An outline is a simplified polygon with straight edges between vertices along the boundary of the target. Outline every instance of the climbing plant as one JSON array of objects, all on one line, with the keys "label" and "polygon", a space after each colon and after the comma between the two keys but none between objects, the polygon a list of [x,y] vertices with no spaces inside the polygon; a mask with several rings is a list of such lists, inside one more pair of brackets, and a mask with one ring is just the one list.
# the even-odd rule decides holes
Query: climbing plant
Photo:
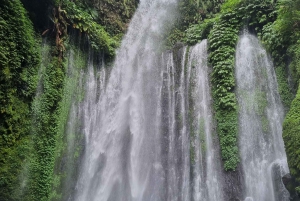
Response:
[{"label": "climbing plant", "polygon": [[300,74],[300,70],[299,66],[300,62],[300,44],[299,40],[300,32],[300,14],[299,16],[300,1],[298,0],[293,1],[289,0],[280,0],[278,8],[278,15],[277,19],[273,24],[269,26],[270,33],[274,34],[277,38],[272,37],[272,43],[266,38],[265,40],[270,48],[275,58],[281,62],[282,69],[289,74],[291,91],[296,95],[292,101],[290,100],[294,97],[288,96],[287,108],[290,108],[283,123],[283,137],[285,145],[290,171],[296,180],[295,189],[300,194],[300,160],[299,156],[300,134],[300,90],[299,84]]},{"label": "climbing plant", "polygon": [[235,49],[239,34],[244,27],[248,27],[249,30],[256,34],[261,32],[261,30],[273,16],[271,14],[274,8],[272,3],[269,1],[249,1],[227,0],[221,7],[220,14],[215,18],[213,27],[208,37],[209,43],[209,61],[213,67],[212,78],[212,87],[214,103],[215,115],[217,123],[217,132],[219,136],[221,151],[221,155],[224,162],[224,170],[235,170],[239,162],[239,156],[237,138],[238,140],[238,114],[236,97],[235,92],[234,61]]},{"label": "climbing plant", "polygon": [[34,96],[37,82],[37,70],[40,59],[39,48],[35,38],[33,27],[24,8],[19,0],[12,1],[8,0],[2,0],[0,6],[0,82],[0,153],[1,157],[0,162],[0,196],[1,200],[18,200],[18,196],[19,192],[17,187],[21,177],[21,171],[26,159],[26,150],[28,150],[27,143],[29,139],[30,127],[30,106]]},{"label": "climbing plant", "polygon": [[86,10],[82,7],[81,7],[73,2],[69,1],[63,1],[62,6],[58,5],[58,10],[64,9],[62,12],[64,11],[65,15],[65,20],[68,21],[71,26],[76,29],[80,30],[80,32],[86,33],[88,36],[90,40],[91,45],[94,49],[104,53],[105,54],[109,57],[111,58],[114,56],[116,47],[118,46],[118,44],[117,40],[109,35],[102,25],[98,24],[97,22],[91,14],[85,11]]},{"label": "climbing plant", "polygon": [[217,132],[219,136],[222,158],[224,162],[224,166],[225,170],[235,170],[239,161],[237,141],[237,112],[236,99],[234,91],[235,84],[234,75],[234,59],[235,47],[238,37],[239,27],[240,23],[235,17],[233,13],[226,13],[215,23],[210,35],[209,36],[209,52],[210,50],[209,60],[213,68],[212,79],[213,89],[214,107],[216,112],[215,116],[217,121]]}]

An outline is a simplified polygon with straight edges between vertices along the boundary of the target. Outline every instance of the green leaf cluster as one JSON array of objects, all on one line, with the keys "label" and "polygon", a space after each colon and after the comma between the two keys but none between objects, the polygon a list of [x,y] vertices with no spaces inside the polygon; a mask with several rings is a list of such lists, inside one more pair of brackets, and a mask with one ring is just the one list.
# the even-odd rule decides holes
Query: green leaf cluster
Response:
[{"label": "green leaf cluster", "polygon": [[34,34],[33,27],[20,0],[3,0],[0,5],[0,95],[0,153],[1,157],[0,164],[0,198],[3,200],[18,200],[15,194],[20,179],[20,175],[25,158],[24,150],[26,150],[26,145],[29,139],[28,136],[30,132],[30,108],[31,102],[34,96],[37,83],[37,70],[40,60],[39,48]]},{"label": "green leaf cluster", "polygon": [[216,112],[217,130],[219,137],[221,149],[221,155],[224,162],[224,170],[235,170],[239,162],[237,141],[238,135],[238,117],[237,104],[235,92],[235,85],[234,68],[235,64],[234,59],[236,45],[239,33],[243,26],[248,26],[249,30],[255,32],[260,31],[264,25],[265,25],[275,17],[272,15],[273,5],[270,1],[260,1],[256,0],[252,1],[228,0],[221,6],[221,11],[219,15],[217,15],[212,29],[208,37],[209,43],[209,61],[213,67],[212,78],[212,87],[214,103],[214,107]]},{"label": "green leaf cluster", "polygon": [[118,40],[116,40],[116,38],[111,37],[109,33],[107,33],[104,27],[97,23],[97,22],[90,13],[86,12],[84,8],[79,6],[73,2],[69,1],[63,1],[62,5],[62,9],[66,10],[65,11],[66,16],[73,28],[80,30],[82,32],[86,32],[89,37],[91,44],[92,47],[96,50],[102,52],[106,55],[111,58],[113,58],[115,54],[115,50],[118,46]]},{"label": "green leaf cluster", "polygon": [[179,23],[181,28],[185,29],[189,27],[190,25],[194,24],[198,24],[205,19],[208,19],[213,17],[215,13],[219,12],[220,11],[220,7],[224,0],[181,0],[179,4],[179,9],[182,16],[180,21]]},{"label": "green leaf cluster", "polygon": [[[28,188],[24,193],[23,200],[27,201],[37,201],[60,200],[61,198],[60,189],[64,172],[55,168],[63,158],[61,154],[67,147],[63,142],[66,124],[71,106],[72,99],[76,93],[78,77],[80,70],[85,68],[86,64],[83,60],[87,58],[81,55],[83,54],[78,52],[76,58],[70,57],[74,60],[68,61],[68,56],[62,61],[52,52],[55,52],[55,44],[49,45],[51,46],[46,45],[47,57],[44,57],[41,65],[38,92],[33,102],[32,109],[33,118],[32,119],[32,154],[30,154],[29,165],[29,174]],[[68,65],[69,62],[76,62],[77,69],[70,69],[73,71],[70,75],[66,74]],[[71,155],[75,153],[70,153]]]},{"label": "green leaf cluster", "polygon": [[224,170],[235,170],[239,161],[238,153],[237,140],[237,106],[236,97],[234,91],[235,84],[234,75],[234,62],[235,46],[238,38],[239,22],[233,19],[230,21],[227,20],[228,16],[232,16],[231,12],[226,14],[216,21],[208,38],[209,42],[209,61],[213,67],[212,78],[212,89],[214,101],[214,108],[216,112],[217,128],[217,132],[219,136],[221,151],[221,155],[224,162]]},{"label": "green leaf cluster", "polygon": [[62,90],[65,73],[65,68],[59,58],[50,54],[47,58],[47,66],[42,66],[40,70],[39,84],[37,94],[32,104],[32,108],[31,127],[29,124],[28,128],[31,128],[31,147],[30,152],[27,152],[28,155],[27,160],[29,164],[28,171],[28,182],[25,189],[23,191],[22,200],[48,200],[52,185],[54,164],[55,159],[56,139],[57,119],[59,103],[63,94]]},{"label": "green leaf cluster", "polygon": [[285,144],[286,153],[287,153],[288,162],[291,174],[295,177],[297,182],[298,182],[298,189],[300,186],[300,148],[299,150],[300,144],[300,91],[300,87],[299,86],[297,94],[294,100],[292,101],[290,109],[286,116],[286,117],[283,124],[283,137]]},{"label": "green leaf cluster", "polygon": [[166,34],[165,38],[166,42],[165,44],[166,48],[173,48],[176,43],[181,42],[191,46],[204,39],[206,39],[212,27],[215,18],[213,18],[216,13],[220,11],[220,6],[224,0],[180,0],[179,3],[179,10],[180,16],[177,21],[174,27],[169,28]]},{"label": "green leaf cluster", "polygon": [[[265,42],[272,53],[276,63],[281,67],[279,74],[287,80],[288,74],[290,83],[283,85],[279,85],[279,87],[284,86],[282,91],[289,91],[287,95],[283,96],[286,106],[289,110],[285,118],[283,125],[283,137],[285,145],[290,171],[295,178],[297,182],[296,186],[294,186],[295,190],[299,192],[300,184],[300,160],[299,155],[300,151],[299,147],[300,143],[300,89],[299,85],[300,81],[300,43],[299,39],[300,33],[300,11],[299,13],[300,4],[299,0],[282,0],[278,2],[277,20],[274,23],[269,25],[265,30],[265,37],[263,36]],[[292,91],[296,95],[294,98],[290,95]],[[271,34],[273,34],[273,38],[268,38]]]},{"label": "green leaf cluster", "polygon": [[[270,20],[260,29],[258,34],[263,44],[266,48],[272,57],[274,63],[276,75],[277,76],[278,88],[281,98],[286,110],[288,110],[293,99],[293,92],[292,88],[297,88],[295,84],[291,84],[293,81],[289,83],[289,74],[294,75],[290,77],[294,80],[297,75],[295,72],[291,73],[290,72],[293,65],[287,66],[288,60],[290,60],[288,48],[290,43],[290,39],[282,32],[278,31],[278,24],[277,20]],[[268,15],[278,18],[277,17],[278,10],[274,10],[273,12]],[[293,59],[292,64],[296,61]]]},{"label": "green leaf cluster", "polygon": [[188,27],[189,28],[185,30],[185,36],[184,40],[186,44],[190,45],[194,45],[202,40],[207,38],[213,26],[214,22],[215,19],[206,19],[200,23],[197,24],[193,24]]},{"label": "green leaf cluster", "polygon": [[232,11],[239,6],[239,4],[243,1],[241,0],[227,0],[221,5],[221,9],[222,13],[227,13]]},{"label": "green leaf cluster", "polygon": [[110,35],[115,36],[122,36],[126,31],[131,18],[134,13],[136,8],[137,8],[139,1],[140,0],[88,0],[90,6],[96,9],[96,10],[98,14],[99,24],[100,24],[105,27],[105,28]]}]

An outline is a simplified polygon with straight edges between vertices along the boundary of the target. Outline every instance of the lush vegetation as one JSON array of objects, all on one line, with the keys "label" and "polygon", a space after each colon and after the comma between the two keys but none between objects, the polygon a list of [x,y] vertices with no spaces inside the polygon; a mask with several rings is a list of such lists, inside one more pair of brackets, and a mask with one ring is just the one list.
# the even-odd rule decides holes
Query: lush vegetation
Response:
[{"label": "lush vegetation", "polygon": [[[72,99],[77,100],[76,93],[78,87],[79,76],[80,70],[85,69],[87,59],[83,53],[77,48],[76,56],[74,56],[74,50],[70,49],[67,56],[62,60],[55,54],[56,44],[49,45],[45,44],[43,48],[43,58],[39,74],[39,81],[38,90],[32,106],[32,122],[33,126],[31,131],[32,137],[32,153],[28,159],[30,162],[27,189],[24,191],[23,200],[55,200],[60,199],[59,188],[62,182],[63,168],[59,171],[55,169],[61,159],[61,155],[68,147],[63,145],[65,144],[64,136],[67,122],[72,101]],[[76,61],[76,66],[72,63]],[[75,152],[69,155],[74,155]]]},{"label": "lush vegetation", "polygon": [[[240,33],[244,28],[246,26],[253,32],[257,34],[260,33],[262,28],[267,22],[272,20],[273,3],[266,1],[248,1],[230,0],[232,1],[227,1],[222,5],[220,14],[213,19],[204,21],[204,25],[199,25],[195,28],[203,32],[206,28],[205,24],[214,20],[214,24],[208,37],[210,46],[209,47],[210,54],[209,59],[213,69],[212,77],[214,106],[216,112],[215,117],[217,121],[217,132],[219,136],[222,158],[224,162],[224,166],[225,170],[235,170],[239,162],[239,156],[237,138],[238,140],[238,118],[237,103],[235,93],[234,61],[235,49],[238,37]],[[197,41],[192,38],[188,38],[188,41]]]},{"label": "lush vegetation", "polygon": [[[299,149],[300,143],[300,134],[299,136],[300,130],[300,95],[299,88],[296,96],[291,105],[290,111],[288,113],[285,119],[283,127],[283,136],[285,144],[286,152],[287,152],[288,160],[289,165],[291,174],[295,177],[297,181],[299,187],[300,179],[300,153]],[[298,186],[298,192],[300,193],[299,188]]]},{"label": "lush vegetation", "polygon": [[225,170],[235,170],[239,161],[237,142],[238,129],[237,127],[238,123],[237,116],[237,105],[234,90],[235,85],[234,72],[234,59],[235,47],[238,37],[239,27],[236,26],[240,23],[234,17],[231,12],[220,18],[214,25],[209,38],[210,48],[209,46],[210,53],[211,51],[209,60],[213,67],[212,77],[214,106],[216,112],[215,116],[217,121],[217,132],[219,136],[222,158],[224,161],[224,166]]},{"label": "lush vegetation", "polygon": [[[42,3],[38,0],[3,0],[0,6],[0,143],[0,200],[61,200],[60,190],[63,186],[62,181],[65,172],[57,170],[59,158],[64,157],[63,134],[69,113],[70,103],[75,93],[74,88],[78,74],[69,77],[67,72],[69,64],[67,57],[71,50],[70,33],[75,32],[81,36],[87,36],[90,45],[95,50],[105,55],[106,62],[112,59],[133,13],[138,4],[137,0],[118,1],[114,0],[46,0]],[[300,0],[189,0],[181,0],[179,4],[179,11],[181,15],[178,19],[176,24],[165,37],[167,39],[166,46],[171,49],[178,41],[191,46],[202,40],[207,38],[209,42],[209,61],[213,69],[211,76],[215,115],[221,150],[225,170],[230,171],[235,170],[239,162],[237,141],[238,137],[238,112],[235,94],[234,61],[235,49],[239,34],[246,27],[259,37],[274,61],[281,96],[287,112],[283,127],[283,135],[291,173],[296,179],[296,189],[300,191],[300,91],[299,87],[300,71]],[[84,54],[77,45],[76,50],[80,56],[75,60],[80,64],[78,68],[84,69],[86,59]],[[41,50],[40,46],[41,36],[48,37],[48,44]],[[21,179],[24,183],[19,186]],[[46,52],[43,56],[43,61],[40,56]],[[191,157],[194,151],[192,146]]]},{"label": "lush vegetation", "polygon": [[[176,25],[169,30],[166,34],[165,38],[166,38],[166,48],[172,48],[176,43],[181,42],[191,45],[196,43],[200,39],[206,38],[213,23],[210,19],[214,17],[216,13],[220,12],[220,7],[224,0],[180,0],[179,3],[179,12],[181,16],[177,20]],[[201,26],[200,30],[196,27]]]},{"label": "lush vegetation", "polygon": [[[192,45],[206,38],[209,38],[209,49],[210,53],[209,58],[210,62],[213,67],[212,79],[214,106],[216,112],[215,117],[217,121],[217,131],[219,135],[221,148],[221,152],[224,163],[225,170],[235,170],[239,161],[237,141],[238,134],[237,121],[237,104],[235,96],[234,61],[235,48],[239,33],[246,27],[251,32],[259,36],[266,47],[271,54],[275,64],[277,77],[279,84],[279,91],[287,111],[293,98],[292,92],[297,88],[297,80],[299,80],[299,71],[297,71],[297,55],[298,50],[297,37],[298,20],[297,11],[297,2],[285,1],[280,2],[265,0],[266,1],[230,0],[226,0],[221,6],[217,7],[217,12],[212,12],[206,15],[193,15],[191,16],[199,16],[192,19],[185,17],[185,31],[180,35],[186,44]],[[197,2],[186,1],[183,8],[183,13],[190,5],[195,8],[199,8]],[[289,74],[294,75],[292,81],[288,82],[287,78]],[[288,61],[293,58],[289,68],[287,68]],[[190,16],[187,12],[184,16]],[[196,11],[191,9],[191,13]],[[295,151],[295,146],[291,149]],[[293,10],[293,12],[288,11]]]},{"label": "lush vegetation", "polygon": [[44,71],[40,78],[41,80],[38,93],[33,104],[33,126],[32,130],[33,140],[33,148],[34,154],[31,155],[29,171],[30,178],[28,183],[29,187],[26,199],[24,200],[48,200],[51,188],[53,177],[53,171],[55,159],[55,152],[57,141],[57,125],[59,120],[57,119],[58,115],[59,104],[63,95],[63,84],[65,73],[65,66],[60,60],[60,59],[50,53],[49,57],[51,58],[48,65],[44,67]]},{"label": "lush vegetation", "polygon": [[94,49],[106,55],[108,59],[112,59],[115,53],[115,49],[117,48],[124,33],[125,32],[131,17],[136,8],[138,1],[134,0],[121,1],[111,0],[90,0],[86,1],[80,0],[71,1],[67,0],[63,0],[56,3],[57,7],[61,9],[65,16],[66,20],[73,28],[78,29],[82,32],[87,34],[89,37],[91,45]]},{"label": "lush vegetation", "polygon": [[[136,5],[135,1],[128,1],[121,4],[130,6],[130,10],[127,9],[126,17],[118,24],[123,28],[112,34],[99,18],[102,11],[90,9],[93,5],[101,2],[89,1],[56,1],[48,0],[41,3],[37,1],[35,5],[27,0],[22,1],[29,12],[28,14],[20,0],[13,1],[5,0],[0,4],[0,68],[1,72],[0,79],[0,151],[1,155],[0,166],[0,200],[56,200],[61,199],[60,190],[65,173],[65,168],[58,168],[60,159],[64,156],[65,150],[63,145],[66,122],[68,118],[71,101],[74,97],[80,69],[84,69],[87,60],[82,51],[78,50],[82,45],[75,47],[77,57],[72,57],[77,64],[78,69],[70,75],[70,64],[67,55],[71,54],[69,35],[77,30],[78,35],[88,35],[89,45],[98,51],[104,54],[107,61],[112,59],[128,20],[131,16]],[[41,35],[48,37],[47,43],[40,49]],[[78,158],[80,150],[75,149],[73,161]],[[115,25],[112,18],[110,24]],[[114,5],[114,0],[109,2]]]},{"label": "lush vegetation", "polygon": [[108,33],[113,36],[122,36],[127,29],[130,20],[137,6],[138,6],[139,0],[125,0],[121,1],[113,0],[88,0],[87,2],[90,7],[93,8],[94,12],[96,11],[98,14],[99,23],[103,26],[104,26]]},{"label": "lush vegetation", "polygon": [[[300,29],[300,10],[300,1],[298,0],[295,1],[288,0],[279,2],[278,17],[272,27],[272,31],[278,36],[278,40],[284,42],[282,46],[279,46],[279,50],[283,49],[286,52],[285,57],[281,55],[275,55],[276,58],[282,58],[283,62],[281,63],[289,64],[287,71],[289,71],[292,77],[291,89],[296,92],[296,96],[290,105],[290,109],[286,116],[283,126],[283,136],[285,144],[288,161],[290,169],[292,175],[296,178],[297,184],[296,190],[300,193],[300,159],[299,155],[300,151],[299,146],[300,148],[300,90],[299,86],[300,70],[300,43],[299,39]],[[287,60],[291,60],[290,64]]]},{"label": "lush vegetation", "polygon": [[[94,19],[98,17],[97,13],[93,12],[90,13],[87,9],[90,9],[84,7],[81,2],[77,4],[70,1],[63,1],[62,5],[58,5],[58,10],[57,8],[53,20],[55,27],[57,27],[57,23],[61,25],[65,24],[66,27],[68,23],[74,28],[80,30],[80,32],[86,33],[89,37],[91,45],[94,49],[103,52],[106,56],[111,58],[114,56],[116,47],[118,46],[117,40],[110,35],[105,29],[102,25],[98,24],[99,23]],[[60,31],[63,32],[64,30]]]},{"label": "lush vegetation", "polygon": [[25,10],[19,0],[13,1],[5,0],[0,3],[0,72],[0,153],[1,157],[0,162],[0,194],[1,200],[18,200],[13,196],[19,193],[16,186],[19,182],[21,171],[21,167],[25,162],[28,148],[27,143],[29,140],[29,136],[31,124],[30,119],[30,106],[35,93],[37,81],[37,73],[40,57],[38,44],[36,42],[32,24],[28,18]]}]

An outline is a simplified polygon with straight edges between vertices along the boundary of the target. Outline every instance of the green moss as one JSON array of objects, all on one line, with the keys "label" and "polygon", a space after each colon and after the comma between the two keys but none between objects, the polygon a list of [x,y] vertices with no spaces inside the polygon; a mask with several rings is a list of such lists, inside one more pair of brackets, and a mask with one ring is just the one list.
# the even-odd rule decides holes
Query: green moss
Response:
[{"label": "green moss", "polygon": [[240,3],[241,5],[241,0],[227,0],[223,3],[225,4],[222,4],[221,9],[222,13],[226,13],[230,12],[235,9],[239,6]]},{"label": "green moss", "polygon": [[21,200],[21,190],[18,186],[22,179],[21,174],[25,162],[29,139],[28,136],[30,132],[30,104],[34,96],[37,80],[36,74],[40,58],[39,49],[35,37],[32,25],[23,6],[19,0],[12,1],[8,0],[3,0],[0,5],[0,95],[0,153],[1,157],[0,164],[0,198],[3,200]]},{"label": "green moss", "polygon": [[69,1],[63,1],[62,5],[62,9],[64,9],[64,12],[67,19],[65,19],[70,21],[73,28],[78,29],[82,32],[84,32],[88,34],[91,44],[91,45],[94,49],[104,53],[105,54],[109,57],[111,58],[114,56],[116,47],[118,46],[118,43],[116,39],[110,36],[102,25],[98,24],[97,22],[90,13],[85,10],[81,5],[80,7],[80,3],[76,3]]},{"label": "green moss", "polygon": [[285,143],[285,147],[288,159],[289,166],[291,174],[295,177],[298,182],[300,182],[300,152],[299,148],[300,146],[300,90],[299,88],[297,94],[295,98],[292,102],[289,112],[287,114],[283,124],[283,138]]},{"label": "green moss", "polygon": [[74,28],[87,35],[89,39],[91,47],[95,50],[104,54],[107,61],[111,61],[114,57],[116,48],[120,45],[121,39],[127,28],[129,21],[135,10],[137,3],[135,0],[119,1],[114,0],[92,1],[76,0],[72,1],[66,0],[56,1],[54,3],[56,12],[51,18],[55,28],[62,27],[62,30],[58,30],[63,34],[58,36],[64,41],[64,33],[67,28]]},{"label": "green moss", "polygon": [[189,26],[189,27],[185,32],[185,36],[184,40],[186,44],[190,45],[194,45],[202,40],[207,38],[213,26],[214,20],[216,19],[205,19],[204,21],[198,24],[193,24]]},{"label": "green moss", "polygon": [[[65,155],[67,147],[65,136],[66,128],[72,101],[79,97],[78,83],[79,81],[80,71],[86,67],[87,57],[79,49],[76,53],[72,50],[67,51],[74,56],[67,57],[62,60],[55,55],[56,48],[54,44],[51,45],[44,45],[43,51],[48,52],[43,59],[39,74],[40,76],[37,94],[33,102],[32,111],[33,115],[32,122],[32,146],[31,153],[28,158],[29,162],[29,171],[28,188],[23,194],[23,200],[27,201],[39,201],[58,200],[62,199],[61,189],[62,187],[62,181],[65,177],[66,171],[71,171],[60,167],[60,162]],[[68,47],[72,47],[70,44]],[[70,58],[73,60],[68,60]]]},{"label": "green moss", "polygon": [[59,104],[62,98],[65,73],[65,66],[58,57],[54,56],[49,58],[50,59],[49,63],[44,63],[44,70],[41,75],[40,80],[40,89],[33,103],[33,125],[32,129],[33,141],[33,147],[34,153],[30,160],[29,184],[30,188],[26,193],[24,200],[39,200],[44,201],[49,200],[51,190],[54,177],[53,176],[54,166],[56,155],[57,138],[58,128]]},{"label": "green moss", "polygon": [[285,108],[289,108],[293,99],[293,96],[292,91],[288,83],[288,76],[285,67],[282,65],[278,66],[275,69],[278,85],[278,90],[282,101],[285,107]]},{"label": "green moss", "polygon": [[81,0],[82,3],[88,2],[88,3],[93,9],[89,9],[90,13],[94,13],[98,15],[99,23],[100,24],[105,27],[108,33],[113,36],[122,36],[126,31],[131,18],[134,13],[136,8],[137,8],[139,1],[135,0],[122,0],[124,1],[116,0],[100,0],[102,1],[86,0],[88,1]]},{"label": "green moss", "polygon": [[[291,173],[298,182],[298,187],[294,186],[293,188],[299,191],[300,177],[299,139],[300,127],[300,101],[299,84],[300,72],[299,68],[300,60],[299,35],[300,31],[298,14],[299,13],[300,1],[294,1],[289,0],[285,1],[278,1],[279,5],[276,11],[273,15],[278,17],[275,22],[271,21],[262,28],[261,37],[264,44],[270,53],[274,61],[280,95],[285,107],[286,111],[288,111],[283,124],[283,136],[289,165]],[[294,98],[294,93],[297,96]]]},{"label": "green moss", "polygon": [[186,44],[190,46],[194,45],[204,39],[206,39],[213,25],[215,19],[215,15],[220,11],[220,7],[224,0],[217,0],[213,1],[209,0],[184,0],[179,2],[179,8],[180,18],[178,18],[174,26],[169,28],[166,32],[164,37],[166,42],[165,43],[166,48],[172,49],[176,43],[181,42]]},{"label": "green moss", "polygon": [[221,155],[224,162],[224,170],[235,170],[236,167],[239,161],[237,143],[237,105],[234,90],[235,85],[234,74],[234,59],[235,45],[238,38],[239,23],[236,21],[232,24],[225,19],[232,14],[228,13],[227,15],[222,17],[215,23],[210,35],[209,36],[209,61],[213,67],[212,78],[212,82],[213,88],[212,88],[214,103],[214,108],[216,112],[217,130],[219,137],[221,149]]},{"label": "green moss", "polygon": [[[212,88],[214,103],[214,108],[216,112],[217,130],[219,137],[221,148],[221,153],[225,170],[235,170],[239,162],[237,140],[238,130],[237,105],[236,96],[234,92],[235,87],[234,68],[234,60],[235,48],[238,38],[239,31],[246,25],[248,25],[251,31],[258,31],[274,17],[270,14],[273,8],[271,2],[267,1],[260,1],[256,0],[252,1],[248,1],[228,0],[221,8],[221,13],[216,18],[212,29],[208,37],[209,43],[209,63],[213,66],[212,79]],[[256,110],[263,112],[265,106],[261,103]]]},{"label": "green moss", "polygon": [[[73,56],[67,58],[72,58],[72,61],[68,61],[67,65],[69,69],[69,73],[65,77],[64,79],[62,100],[59,102],[58,111],[56,118],[57,125],[56,140],[56,149],[54,153],[55,162],[55,166],[53,172],[53,180],[51,192],[49,200],[57,200],[63,196],[62,190],[68,190],[63,183],[73,179],[67,178],[72,176],[74,180],[76,178],[75,171],[77,167],[75,166],[82,148],[80,145],[82,134],[75,132],[68,133],[67,123],[70,118],[70,110],[73,104],[81,101],[83,95],[82,93],[83,89],[79,84],[81,70],[87,66],[87,55],[80,50],[74,46],[72,46],[69,54],[72,54]],[[67,184],[69,189],[73,185]],[[65,197],[59,200],[64,200],[68,198]],[[76,128],[80,127],[78,122],[76,127]],[[66,163],[63,166],[62,163]],[[73,180],[74,184],[76,182]],[[72,145],[67,144],[71,143]]]}]

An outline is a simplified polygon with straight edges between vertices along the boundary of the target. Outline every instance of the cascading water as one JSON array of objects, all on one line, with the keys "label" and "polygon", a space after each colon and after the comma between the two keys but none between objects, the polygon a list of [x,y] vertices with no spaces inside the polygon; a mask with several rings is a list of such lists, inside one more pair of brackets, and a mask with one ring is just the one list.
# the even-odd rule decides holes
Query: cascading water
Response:
[{"label": "cascading water", "polygon": [[[177,0],[143,0],[140,4],[116,57],[114,64],[111,68],[94,66],[92,55],[90,54],[87,73],[80,76],[85,83],[85,97],[83,102],[77,106],[77,102],[73,104],[67,131],[71,133],[77,132],[75,124],[78,120],[76,116],[80,117],[80,127],[85,136],[84,148],[80,163],[78,179],[72,179],[77,169],[68,177],[66,182],[77,180],[75,190],[68,187],[63,197],[69,200],[84,201],[202,201],[220,201],[236,198],[240,195],[225,195],[226,187],[226,176],[222,169],[217,135],[214,130],[209,79],[209,69],[207,65],[207,41],[205,40],[193,47],[183,47],[173,51],[160,52],[166,28],[171,27],[176,17]],[[239,106],[239,142],[244,181],[244,201],[286,201],[289,196],[281,180],[288,170],[281,133],[281,128],[284,112],[279,98],[274,70],[258,40],[249,34],[244,34],[237,45],[236,65],[237,94]],[[69,152],[74,151],[74,141],[70,140],[72,147]]]},{"label": "cascading water", "polygon": [[220,174],[221,167],[219,163],[220,160],[217,153],[216,147],[213,143],[214,139],[212,128],[213,128],[213,121],[211,107],[210,87],[208,77],[209,73],[207,63],[207,42],[205,40],[190,49],[187,66],[188,72],[186,76],[189,81],[187,84],[189,95],[189,107],[185,110],[189,110],[190,116],[189,120],[190,122],[190,130],[191,146],[192,156],[191,167],[193,170],[192,178],[193,182],[193,200],[220,201],[224,200],[222,193],[222,178]]},{"label": "cascading water", "polygon": [[106,83],[105,70],[100,71],[101,82],[97,83],[91,67],[88,79],[86,100],[82,107],[84,131],[86,137],[85,154],[76,193],[75,200],[160,200],[167,200],[166,176],[167,154],[163,143],[168,136],[162,132],[167,131],[167,122],[160,122],[165,117],[161,107],[162,101],[163,70],[160,65],[160,59],[155,52],[159,49],[160,42],[166,27],[171,25],[176,15],[177,1],[141,1],[138,10],[133,18],[128,31],[117,54],[116,61]]},{"label": "cascading water", "polygon": [[[68,200],[87,201],[104,200],[113,201],[168,201],[183,201],[196,200],[219,201],[223,200],[219,173],[221,168],[213,144],[212,126],[208,74],[206,41],[191,48],[189,54],[186,48],[182,48],[175,53],[169,52],[162,53],[158,51],[166,27],[172,24],[176,15],[177,1],[173,0],[160,1],[156,0],[150,1],[145,0],[141,2],[119,50],[114,64],[111,70],[103,68],[98,72],[90,61],[85,92],[86,97],[80,108],[78,114],[82,114],[82,125],[85,136],[85,147],[75,192]],[[190,155],[190,147],[194,148]]]},{"label": "cascading water", "polygon": [[255,37],[246,33],[240,37],[237,47],[236,56],[236,72],[237,92],[239,108],[239,145],[241,156],[241,160],[244,173],[245,183],[245,201],[282,201],[289,200],[289,195],[280,178],[289,172],[282,137],[282,124],[284,116],[284,112],[278,92],[276,78],[273,66],[268,57],[266,52]]}]

